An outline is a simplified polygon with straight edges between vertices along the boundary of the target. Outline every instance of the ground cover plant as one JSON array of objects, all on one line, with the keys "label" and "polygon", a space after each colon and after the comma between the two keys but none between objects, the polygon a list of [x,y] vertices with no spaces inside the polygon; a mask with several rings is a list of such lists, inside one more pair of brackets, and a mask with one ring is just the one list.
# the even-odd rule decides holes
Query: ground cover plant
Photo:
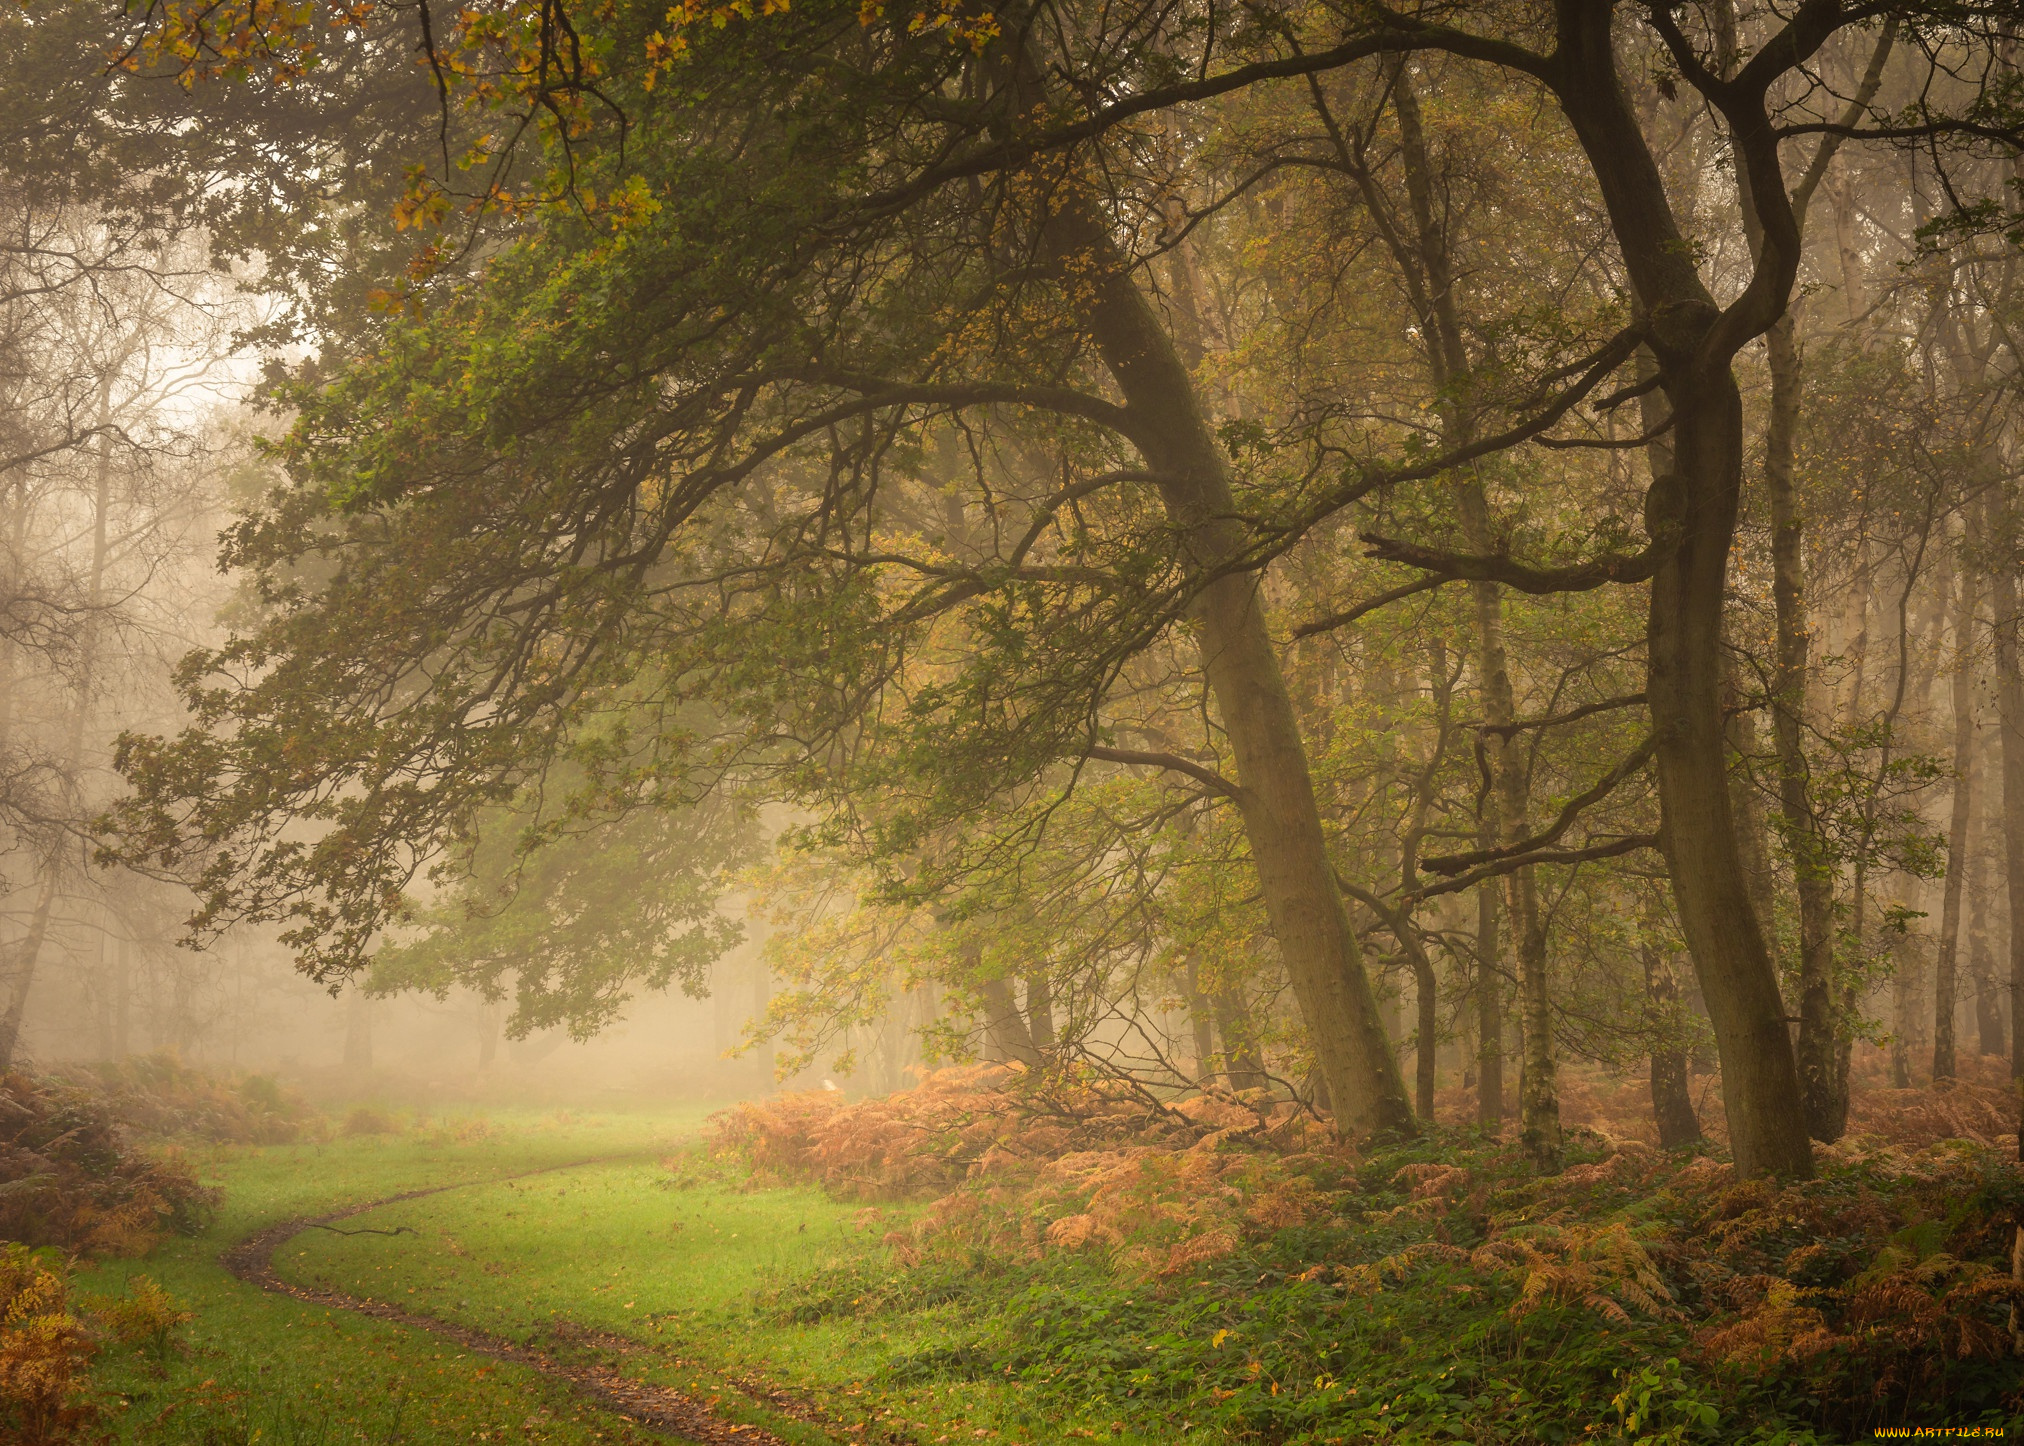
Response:
[{"label": "ground cover plant", "polygon": [[[1884,1424],[2024,1424],[2024,1388],[2009,1311],[2024,1295],[2008,1258],[2024,1194],[2016,1163],[1985,1143],[1956,1139],[1906,1146],[1871,1137],[1826,1150],[1813,1181],[1740,1180],[1725,1162],[1578,1130],[1567,1170],[1542,1176],[1516,1148],[1457,1131],[1365,1154],[1287,1146],[1265,1122],[1207,1132],[1177,1149],[1172,1121],[1149,1109],[1135,1141],[1110,1116],[1108,1149],[1061,1149],[1061,1094],[1026,1102],[1001,1078],[996,1091],[976,1080],[850,1105],[815,1096],[740,1109],[719,1132],[723,1149],[854,1192],[865,1188],[851,1160],[917,1154],[946,1172],[953,1132],[990,1141],[906,1231],[887,1235],[888,1260],[865,1257],[780,1290],[772,1307],[783,1320],[898,1317],[926,1302],[958,1308],[944,1339],[881,1368],[891,1384],[1014,1377],[1047,1398],[1169,1429],[1187,1421],[1237,1439],[1320,1441],[1377,1438],[1533,1441],[1596,1434],[1634,1439],[1855,1440]],[[1018,1150],[1022,1118],[1034,1120],[1034,1149]],[[1922,1118],[1957,1118],[1940,1100]],[[890,1177],[920,1191],[919,1170]]]}]

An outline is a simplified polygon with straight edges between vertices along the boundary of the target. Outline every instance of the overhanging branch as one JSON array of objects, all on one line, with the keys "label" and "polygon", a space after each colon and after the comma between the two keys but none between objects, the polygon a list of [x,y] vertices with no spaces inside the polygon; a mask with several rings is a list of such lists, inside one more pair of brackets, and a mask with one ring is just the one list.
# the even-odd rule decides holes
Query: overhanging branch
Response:
[{"label": "overhanging branch", "polygon": [[1544,831],[1504,847],[1425,859],[1420,866],[1427,871],[1448,876],[1477,866],[1535,852],[1556,842],[1585,810],[1606,797],[1627,778],[1640,771],[1656,752],[1656,735],[1648,735],[1638,746],[1587,790],[1570,800],[1563,808],[1553,824]]},{"label": "overhanging branch", "polygon": [[1609,584],[1644,582],[1656,572],[1662,557],[1654,546],[1636,554],[1609,554],[1583,563],[1551,568],[1531,567],[1502,554],[1486,555],[1455,554],[1365,532],[1359,536],[1369,549],[1368,556],[1422,569],[1446,580],[1486,581],[1499,583],[1534,596],[1593,590]]},{"label": "overhanging branch", "polygon": [[1416,901],[1470,889],[1487,880],[1537,865],[1571,864],[1620,856],[1642,849],[1660,847],[1657,834],[1633,834],[1600,843],[1569,849],[1544,849],[1496,861],[1456,878],[1420,887],[1406,897]]},{"label": "overhanging branch", "polygon": [[1166,769],[1183,773],[1201,783],[1213,792],[1240,801],[1243,794],[1240,786],[1226,779],[1214,770],[1175,754],[1153,751],[1131,750],[1092,745],[1084,748],[1084,756],[1094,760]]}]

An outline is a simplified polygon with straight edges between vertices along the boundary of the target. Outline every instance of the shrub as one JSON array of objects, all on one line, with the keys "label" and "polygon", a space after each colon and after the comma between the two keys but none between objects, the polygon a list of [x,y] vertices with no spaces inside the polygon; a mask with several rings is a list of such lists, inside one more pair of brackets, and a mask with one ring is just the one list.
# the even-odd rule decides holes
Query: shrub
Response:
[{"label": "shrub", "polygon": [[67,1284],[57,1265],[45,1254],[17,1244],[0,1248],[0,1422],[12,1430],[7,1439],[34,1446],[75,1440],[99,1415],[87,1392],[87,1368],[98,1346],[79,1319],[68,1309]]},{"label": "shrub", "polygon": [[340,1127],[341,1134],[350,1137],[368,1136],[401,1133],[401,1123],[393,1116],[381,1110],[367,1106],[359,1106],[351,1110],[344,1119]]},{"label": "shrub", "polygon": [[[1876,1140],[1820,1149],[1816,1180],[1738,1182],[1727,1163],[1574,1130],[1564,1172],[1539,1177],[1515,1147],[1457,1129],[1363,1156],[1321,1147],[1290,1116],[1250,1113],[1237,1100],[1161,1106],[1097,1081],[1044,1081],[1001,1069],[948,1072],[884,1101],[794,1095],[721,1118],[717,1148],[771,1180],[813,1180],[846,1197],[931,1196],[914,1229],[887,1234],[888,1256],[838,1264],[759,1302],[779,1318],[802,1320],[941,1310],[935,1344],[889,1362],[888,1381],[1010,1377],[1084,1407],[1256,1442],[1472,1439],[1494,1444],[1568,1439],[1805,1442],[1865,1438],[1874,1426],[1924,1418],[1983,1425],[2024,1420],[2024,1394],[2008,1324],[2024,1289],[2009,1273],[2009,1242],[2024,1211],[2024,1175],[1998,1151],[1966,1139],[1911,1148]],[[1971,1093],[1919,1119],[1920,1131],[1959,1117]]]},{"label": "shrub", "polygon": [[57,1252],[11,1243],[0,1248],[0,1439],[23,1446],[50,1446],[91,1439],[101,1413],[91,1393],[90,1365],[106,1346],[141,1347],[161,1361],[175,1344],[175,1334],[191,1317],[167,1292],[146,1277],[136,1277],[121,1296],[73,1301],[66,1264]]},{"label": "shrub", "polygon": [[143,1254],[166,1232],[193,1234],[203,1229],[216,1205],[216,1193],[200,1185],[187,1161],[174,1149],[152,1155],[135,1144],[102,1097],[61,1081],[0,1074],[0,1238],[34,1246],[55,1246],[97,1256]]},{"label": "shrub", "polygon": [[164,1053],[101,1063],[62,1074],[58,1078],[99,1098],[112,1118],[138,1133],[165,1139],[199,1139],[221,1143],[264,1144],[291,1143],[314,1131],[319,1123],[315,1113],[301,1097],[268,1076],[254,1074],[225,1078],[209,1074]]}]

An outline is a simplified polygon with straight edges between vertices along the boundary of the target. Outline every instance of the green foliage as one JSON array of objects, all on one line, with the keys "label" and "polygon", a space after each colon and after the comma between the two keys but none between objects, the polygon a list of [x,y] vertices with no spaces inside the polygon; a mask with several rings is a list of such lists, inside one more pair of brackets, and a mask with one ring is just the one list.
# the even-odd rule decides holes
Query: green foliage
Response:
[{"label": "green foliage", "polygon": [[704,994],[711,965],[744,937],[741,924],[718,909],[729,882],[753,852],[755,830],[749,816],[720,797],[683,810],[642,806],[612,818],[583,822],[542,820],[537,811],[487,813],[480,821],[472,868],[461,888],[419,921],[426,931],[420,938],[378,951],[364,982],[375,995],[422,989],[443,998],[454,985],[470,988],[495,1001],[511,993],[515,1006],[505,1028],[513,1039],[558,1024],[584,1039],[618,1017],[633,994],[678,985],[691,996]]}]

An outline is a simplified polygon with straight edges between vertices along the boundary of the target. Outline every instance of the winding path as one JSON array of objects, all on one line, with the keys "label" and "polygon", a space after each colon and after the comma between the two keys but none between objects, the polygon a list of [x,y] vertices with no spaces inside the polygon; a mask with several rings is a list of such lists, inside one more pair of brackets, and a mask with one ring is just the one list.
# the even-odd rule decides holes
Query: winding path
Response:
[{"label": "winding path", "polygon": [[[355,1204],[319,1216],[290,1218],[262,1230],[224,1251],[219,1263],[237,1279],[273,1293],[380,1319],[445,1338],[476,1354],[523,1366],[568,1383],[579,1393],[629,1422],[650,1427],[697,1446],[787,1446],[787,1442],[760,1427],[729,1421],[712,1410],[710,1404],[672,1388],[629,1378],[616,1365],[565,1360],[553,1353],[486,1332],[337,1291],[296,1285],[281,1279],[273,1270],[273,1254],[294,1236],[392,1204],[480,1184],[493,1184],[602,1162],[596,1158],[514,1175],[421,1188]],[[601,1357],[623,1359],[654,1354],[636,1341],[563,1323],[551,1327],[559,1344],[596,1351]],[[770,1409],[836,1436],[840,1428],[815,1408],[786,1392],[748,1381],[739,1384]]]}]

